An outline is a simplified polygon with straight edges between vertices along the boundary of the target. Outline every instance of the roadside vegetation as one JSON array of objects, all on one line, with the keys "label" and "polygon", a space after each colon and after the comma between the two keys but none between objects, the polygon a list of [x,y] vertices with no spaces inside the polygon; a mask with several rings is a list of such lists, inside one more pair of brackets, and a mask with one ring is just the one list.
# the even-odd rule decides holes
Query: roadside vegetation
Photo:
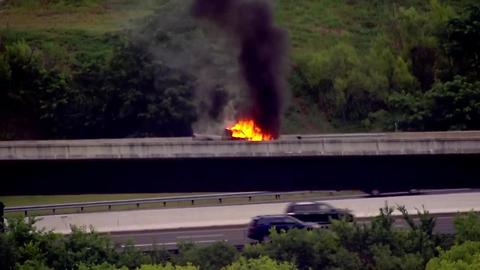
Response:
[{"label": "roadside vegetation", "polygon": [[456,235],[433,234],[435,219],[426,212],[419,213],[419,222],[414,222],[411,216],[401,207],[397,208],[402,212],[407,228],[397,229],[393,227],[392,208],[384,207],[370,224],[349,223],[344,221],[334,221],[330,230],[321,229],[311,230],[294,230],[278,233],[272,231],[270,241],[246,246],[241,252],[224,241],[202,247],[190,242],[178,242],[178,252],[174,253],[167,251],[160,246],[150,252],[140,252],[131,243],[122,248],[112,243],[107,236],[92,232],[86,232],[85,228],[74,228],[71,234],[65,235],[35,230],[34,220],[10,219],[5,233],[0,233],[0,269],[37,270],[61,270],[65,269],[92,270],[138,269],[143,270],[172,270],[176,269],[189,270],[267,270],[322,269],[421,270],[453,270],[478,269],[480,254],[480,216],[476,213],[459,214],[455,220]]},{"label": "roadside vegetation", "polygon": [[[189,136],[193,133],[192,125],[206,114],[216,121],[220,111],[206,111],[207,104],[196,93],[199,81],[205,81],[197,72],[215,65],[218,72],[207,78],[218,82],[200,96],[211,96],[210,102],[223,103],[231,83],[222,81],[232,70],[231,51],[220,43],[215,33],[187,16],[189,1],[154,0],[144,1],[120,0],[50,0],[46,1],[24,0],[5,0],[0,5],[0,139],[110,138],[114,137]],[[275,9],[278,23],[286,28],[291,38],[291,99],[284,117],[283,133],[300,133],[402,130],[410,131],[479,129],[480,119],[480,43],[480,7],[475,0],[447,1],[386,0],[382,1],[276,0]]]}]

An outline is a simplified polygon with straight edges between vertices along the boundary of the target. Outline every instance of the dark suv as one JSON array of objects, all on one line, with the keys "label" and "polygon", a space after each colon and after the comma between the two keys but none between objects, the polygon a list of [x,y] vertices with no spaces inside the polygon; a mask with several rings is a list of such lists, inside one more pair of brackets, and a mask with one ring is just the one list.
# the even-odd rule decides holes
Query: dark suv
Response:
[{"label": "dark suv", "polygon": [[350,210],[346,209],[339,209],[332,206],[326,203],[320,202],[298,202],[294,203],[291,203],[287,206],[286,213],[288,215],[296,218],[304,222],[314,222],[320,224],[329,224],[333,220],[345,219],[345,220],[350,222],[353,221],[354,217]]},{"label": "dark suv", "polygon": [[269,236],[269,232],[271,228],[275,228],[276,231],[279,232],[283,230],[287,231],[294,228],[301,229],[310,229],[317,228],[318,224],[303,222],[293,217],[286,215],[264,215],[254,217],[250,223],[248,229],[248,237],[252,239],[260,241],[264,241]]}]

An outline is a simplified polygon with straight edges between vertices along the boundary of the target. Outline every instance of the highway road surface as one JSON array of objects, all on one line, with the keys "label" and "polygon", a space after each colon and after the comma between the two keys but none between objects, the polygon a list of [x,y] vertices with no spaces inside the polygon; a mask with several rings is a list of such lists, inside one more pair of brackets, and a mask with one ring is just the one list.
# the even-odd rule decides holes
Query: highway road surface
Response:
[{"label": "highway road surface", "polygon": [[187,242],[194,242],[200,245],[210,244],[220,241],[225,241],[236,246],[242,246],[247,243],[251,243],[255,242],[247,238],[247,225],[236,225],[234,226],[212,227],[203,228],[185,229],[163,230],[139,232],[126,232],[114,233],[110,235],[113,242],[120,245],[124,245],[130,241],[138,248],[144,250],[152,250],[155,246],[158,248],[164,248],[168,250],[175,249],[178,242],[186,241]]},{"label": "highway road surface", "polygon": [[[51,230],[61,233],[69,233],[71,225],[88,227],[93,226],[96,231],[111,234],[115,242],[123,243],[128,239],[132,239],[138,247],[147,247],[155,243],[170,246],[180,240],[190,240],[200,243],[209,243],[213,241],[226,240],[236,245],[247,242],[245,232],[246,226],[252,217],[259,215],[283,213],[288,203],[277,203],[217,206],[125,211],[45,216],[40,217],[36,225],[40,229]],[[390,206],[403,205],[412,215],[423,208],[438,216],[436,232],[449,233],[453,232],[452,218],[457,212],[480,211],[480,192],[471,192],[469,193],[461,193],[388,197],[362,198],[338,200],[326,200],[326,202],[340,208],[347,208],[353,211],[354,215],[360,219],[367,219],[378,214],[380,209],[387,204]],[[398,211],[393,214],[399,215]],[[397,226],[406,226],[401,224]]]},{"label": "highway road surface", "polygon": [[[131,242],[135,247],[144,250],[151,250],[164,248],[168,250],[172,250],[176,249],[178,243],[184,241],[189,242],[193,242],[199,245],[206,245],[221,241],[224,241],[232,245],[239,247],[256,242],[247,237],[247,224],[242,225],[185,229],[159,230],[149,231],[123,232],[111,233],[110,237],[114,243],[122,247]],[[434,232],[440,234],[453,234],[455,231],[453,223],[454,214],[446,214],[436,216],[436,226]],[[398,228],[408,228],[408,226],[401,218],[397,218],[394,226]],[[365,220],[361,222],[369,222]]]},{"label": "highway road surface", "polygon": [[[216,226],[229,226],[243,224],[247,224],[253,216],[271,214],[280,214],[284,212],[288,202],[273,203],[198,207],[120,211],[41,216],[37,223],[37,227],[62,233],[69,233],[71,225],[79,226],[94,227],[97,232],[105,232],[145,231],[170,229],[207,227]],[[424,208],[432,214],[466,212],[472,210],[480,211],[480,192],[472,192],[468,193],[425,195],[346,199],[342,200],[324,200],[335,207],[351,209],[356,217],[365,218],[377,215],[380,209],[387,204],[391,206],[402,205],[411,213],[416,213],[418,209]]]}]

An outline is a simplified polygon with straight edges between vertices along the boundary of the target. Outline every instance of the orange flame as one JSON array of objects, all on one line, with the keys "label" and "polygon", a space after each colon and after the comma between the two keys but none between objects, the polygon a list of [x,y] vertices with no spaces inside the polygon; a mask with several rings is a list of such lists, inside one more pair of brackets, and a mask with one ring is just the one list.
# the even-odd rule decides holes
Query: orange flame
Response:
[{"label": "orange flame", "polygon": [[273,136],[267,133],[262,131],[260,127],[254,122],[254,120],[249,119],[245,119],[237,122],[233,127],[227,128],[231,133],[232,138],[236,139],[252,141],[266,141],[273,140]]}]

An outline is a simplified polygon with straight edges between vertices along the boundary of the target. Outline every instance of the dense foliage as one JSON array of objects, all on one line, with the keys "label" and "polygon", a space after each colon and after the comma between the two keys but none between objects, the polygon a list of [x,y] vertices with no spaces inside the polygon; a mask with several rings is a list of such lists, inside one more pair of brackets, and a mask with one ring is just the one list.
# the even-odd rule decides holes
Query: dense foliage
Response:
[{"label": "dense foliage", "polygon": [[474,212],[460,215],[455,219],[456,236],[454,240],[451,236],[434,234],[435,218],[425,212],[419,212],[417,221],[402,207],[398,208],[407,227],[401,229],[394,226],[393,208],[385,206],[370,224],[341,221],[334,222],[330,230],[321,229],[313,230],[294,230],[278,233],[273,229],[270,241],[247,246],[240,252],[228,243],[220,242],[202,247],[188,242],[178,243],[178,253],[172,253],[160,248],[147,253],[136,250],[132,244],[124,247],[115,246],[106,235],[86,231],[85,228],[73,228],[72,234],[64,235],[47,232],[41,232],[35,229],[33,220],[9,220],[7,231],[0,235],[0,269],[37,270],[58,270],[62,269],[89,270],[125,270],[129,269],[150,270],[237,270],[248,269],[252,270],[337,269],[406,270],[441,269],[476,269],[480,253],[479,238],[480,216]]},{"label": "dense foliage", "polygon": [[433,258],[428,264],[426,270],[474,270],[480,268],[480,242],[471,242],[469,241],[462,244],[453,246],[450,250],[441,253],[438,258]]},{"label": "dense foliage", "polygon": [[6,44],[0,59],[0,81],[2,85],[0,96],[0,115],[2,136],[7,139],[36,137],[45,138],[58,138],[67,137],[72,138],[187,135],[191,134],[191,123],[196,119],[193,102],[192,78],[178,70],[174,70],[154,61],[145,46],[121,38],[111,37],[115,45],[110,59],[79,63],[72,72],[63,71],[56,67],[48,68],[44,62],[45,55],[21,40]]},{"label": "dense foliage", "polygon": [[347,43],[340,42],[328,49],[320,51],[299,59],[292,78],[292,88],[297,98],[306,100],[320,109],[330,120],[340,125],[352,125],[367,129],[396,130],[409,130],[413,131],[426,130],[478,129],[480,92],[478,71],[479,39],[479,6],[473,7],[457,18],[451,6],[433,0],[422,6],[403,6],[393,1],[386,1],[392,16],[384,26],[383,34],[377,35],[370,47],[363,52]]},{"label": "dense foliage", "polygon": [[[80,29],[66,29],[27,30],[8,26],[0,31],[0,139],[177,136],[192,135],[192,124],[205,115],[216,121],[230,97],[224,89],[238,88],[228,42],[224,44],[216,37],[217,32],[204,29],[187,15],[189,3],[158,0],[159,9],[149,16],[129,26],[129,30],[96,32]],[[398,1],[394,0],[369,2],[365,1],[298,1],[280,0],[276,6],[279,23],[287,28],[292,38],[292,72],[290,80],[292,99],[285,115],[284,132],[311,132],[355,130],[425,130],[478,129],[480,114],[480,6],[473,1]],[[14,15],[29,9],[45,10],[46,14],[98,9],[108,13],[109,0],[57,1],[31,1],[9,0],[1,6]]]}]

